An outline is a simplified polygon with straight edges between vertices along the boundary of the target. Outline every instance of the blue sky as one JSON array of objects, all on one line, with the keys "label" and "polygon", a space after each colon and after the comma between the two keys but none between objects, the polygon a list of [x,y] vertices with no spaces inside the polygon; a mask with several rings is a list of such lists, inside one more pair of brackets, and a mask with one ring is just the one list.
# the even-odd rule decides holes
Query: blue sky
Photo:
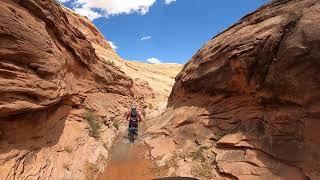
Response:
[{"label": "blue sky", "polygon": [[90,18],[108,40],[112,42],[117,47],[116,51],[122,57],[129,60],[133,60],[170,63],[184,63],[189,60],[201,46],[215,35],[239,20],[243,16],[253,11],[262,5],[268,2],[268,0],[185,0],[58,0],[65,5]]}]

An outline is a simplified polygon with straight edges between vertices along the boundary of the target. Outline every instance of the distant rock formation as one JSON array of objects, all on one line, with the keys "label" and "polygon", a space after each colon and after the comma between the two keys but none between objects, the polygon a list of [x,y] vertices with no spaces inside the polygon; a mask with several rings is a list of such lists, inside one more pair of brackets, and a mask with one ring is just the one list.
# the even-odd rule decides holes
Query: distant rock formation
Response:
[{"label": "distant rock formation", "polygon": [[185,66],[178,76],[169,100],[169,109],[165,116],[169,121],[162,128],[172,133],[180,154],[187,156],[197,151],[200,162],[207,162],[210,166],[212,171],[207,171],[212,177],[223,179],[319,179],[320,175],[320,84],[320,2],[316,0],[277,0],[271,2],[252,13],[246,16],[237,23],[215,37],[204,45]]}]

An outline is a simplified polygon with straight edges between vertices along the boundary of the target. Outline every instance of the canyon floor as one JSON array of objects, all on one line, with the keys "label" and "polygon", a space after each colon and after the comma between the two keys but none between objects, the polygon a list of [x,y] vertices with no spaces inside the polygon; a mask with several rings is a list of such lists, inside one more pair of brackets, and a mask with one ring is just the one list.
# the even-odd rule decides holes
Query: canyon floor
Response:
[{"label": "canyon floor", "polygon": [[[180,170],[180,174],[178,177],[173,170],[174,166],[178,166],[178,165],[171,164],[178,159],[170,155],[171,157],[167,156],[168,159],[162,159],[162,160],[156,157],[160,156],[165,156],[164,154],[173,152],[172,144],[167,144],[164,142],[157,142],[157,144],[150,145],[144,141],[153,138],[157,139],[156,136],[151,137],[151,134],[146,133],[146,123],[143,123],[141,128],[139,132],[139,136],[134,143],[130,143],[128,138],[126,128],[124,127],[116,139],[110,151],[109,159],[107,161],[107,166],[103,173],[101,173],[98,179],[101,180],[143,180],[160,179],[167,180],[164,178],[168,178],[174,180],[192,180],[192,177],[206,178],[196,173],[192,174],[187,170]],[[167,161],[171,161],[171,163],[167,164]]]},{"label": "canyon floor", "polygon": [[140,135],[134,143],[130,143],[128,138],[126,132],[122,132],[118,137],[113,146],[110,152],[110,156],[107,164],[107,167],[104,172],[100,175],[99,180],[126,180],[135,179],[148,180],[161,176],[161,175],[156,165],[153,161],[150,156],[150,148],[143,141],[144,136],[140,131]]}]

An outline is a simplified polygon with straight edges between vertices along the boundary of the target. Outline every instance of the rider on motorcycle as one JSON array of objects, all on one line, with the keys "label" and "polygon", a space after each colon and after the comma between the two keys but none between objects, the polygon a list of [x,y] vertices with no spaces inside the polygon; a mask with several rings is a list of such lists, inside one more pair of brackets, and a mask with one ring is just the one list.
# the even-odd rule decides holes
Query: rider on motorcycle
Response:
[{"label": "rider on motorcycle", "polygon": [[138,121],[142,121],[142,119],[139,112],[138,111],[135,105],[136,104],[133,104],[129,112],[128,111],[127,119],[129,122],[129,128],[132,127],[136,128],[136,135],[138,135]]}]

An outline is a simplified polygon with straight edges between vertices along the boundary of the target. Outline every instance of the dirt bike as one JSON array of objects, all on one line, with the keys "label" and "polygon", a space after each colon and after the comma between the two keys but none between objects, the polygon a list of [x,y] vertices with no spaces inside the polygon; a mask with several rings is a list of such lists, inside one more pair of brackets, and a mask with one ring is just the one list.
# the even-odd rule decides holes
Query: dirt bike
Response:
[{"label": "dirt bike", "polygon": [[128,135],[130,143],[134,143],[134,142],[136,138],[138,129],[135,127],[129,127],[128,131]]}]

